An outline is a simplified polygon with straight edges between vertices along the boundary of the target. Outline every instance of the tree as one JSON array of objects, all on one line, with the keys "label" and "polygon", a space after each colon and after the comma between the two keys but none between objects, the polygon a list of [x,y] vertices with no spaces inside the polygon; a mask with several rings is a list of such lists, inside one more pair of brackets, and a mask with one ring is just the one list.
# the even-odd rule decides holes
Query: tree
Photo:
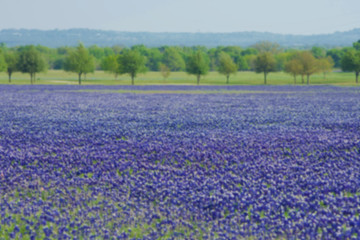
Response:
[{"label": "tree", "polygon": [[111,55],[104,58],[103,59],[101,63],[101,69],[105,71],[115,75],[115,79],[116,79],[119,73],[119,67],[116,55]]},{"label": "tree", "polygon": [[207,57],[199,50],[198,51],[189,56],[187,62],[186,66],[186,70],[189,74],[193,74],[196,75],[197,79],[197,85],[199,85],[201,75],[206,75],[209,69],[209,62]]},{"label": "tree", "polygon": [[268,52],[263,52],[265,53],[260,53],[256,58],[254,62],[255,71],[258,73],[264,73],[264,84],[267,84],[267,77],[268,73],[277,71],[276,70],[276,61],[272,53]]},{"label": "tree", "polygon": [[329,56],[327,57],[325,57],[318,59],[318,67],[319,71],[323,72],[324,78],[325,80],[326,78],[326,73],[331,72],[334,65],[334,63],[333,59]]},{"label": "tree", "polygon": [[358,41],[353,43],[353,48],[354,48],[358,51],[360,51],[360,40],[358,40]]},{"label": "tree", "polygon": [[84,45],[80,43],[75,50],[69,52],[67,57],[65,59],[64,65],[64,69],[65,71],[74,72],[78,74],[78,77],[79,85],[81,85],[81,77],[83,73],[84,75],[88,73],[94,72],[95,68],[95,65],[94,58],[88,51],[84,46]]},{"label": "tree", "polygon": [[180,71],[185,69],[185,62],[184,60],[177,49],[173,47],[167,47],[164,51],[162,63],[169,67],[171,71]]},{"label": "tree", "polygon": [[224,52],[221,52],[219,56],[219,63],[218,72],[226,76],[226,83],[229,84],[229,80],[230,74],[233,74],[237,72],[237,66],[234,62],[230,55]]},{"label": "tree", "polygon": [[0,72],[5,71],[6,71],[7,67],[7,63],[2,53],[1,49],[0,48]]},{"label": "tree", "polygon": [[29,73],[30,75],[31,84],[35,83],[36,73],[46,70],[46,65],[44,60],[39,51],[35,49],[35,47],[31,45],[32,46],[27,46],[21,49],[20,52],[17,65],[17,69],[23,73]]},{"label": "tree", "polygon": [[291,74],[294,78],[294,84],[296,84],[296,76],[300,74],[301,74],[302,70],[302,65],[298,59],[293,59],[289,61],[285,64],[284,72]]},{"label": "tree", "polygon": [[356,51],[354,48],[353,50],[347,51],[343,57],[341,61],[341,67],[343,71],[355,72],[356,79],[356,83],[358,83],[358,81],[360,70],[360,51]]},{"label": "tree", "polygon": [[240,69],[240,71],[243,70],[249,70],[249,66],[247,61],[246,58],[247,57],[241,56],[237,59],[236,63],[239,71]]},{"label": "tree", "polygon": [[262,53],[269,52],[273,54],[277,54],[281,52],[282,50],[279,44],[277,43],[266,41],[261,41],[263,42],[259,42],[252,46],[260,53]]},{"label": "tree", "polygon": [[97,59],[102,59],[105,55],[104,50],[105,49],[97,46],[97,45],[93,45],[88,48],[89,54],[93,56]]},{"label": "tree", "polygon": [[316,58],[318,59],[323,58],[326,56],[326,49],[322,48],[323,47],[313,46],[311,50],[312,55]]},{"label": "tree", "polygon": [[126,50],[118,57],[119,71],[122,74],[128,73],[131,77],[131,84],[134,85],[134,79],[138,73],[145,73],[147,69],[146,70],[145,64],[146,60],[138,51],[134,50]]},{"label": "tree", "polygon": [[147,55],[146,66],[150,71],[157,71],[160,69],[161,61],[163,56],[159,49],[155,48],[151,48],[153,49],[148,49]]},{"label": "tree", "polygon": [[160,67],[161,74],[163,77],[165,81],[169,76],[171,72],[169,67],[164,64],[161,64]]},{"label": "tree", "polygon": [[280,71],[284,70],[285,66],[286,63],[288,59],[292,59],[291,58],[292,53],[290,52],[282,52],[280,53],[279,53],[275,55],[274,56],[276,60],[276,71]]},{"label": "tree", "polygon": [[18,58],[15,52],[11,51],[9,51],[5,53],[5,61],[7,65],[7,71],[9,83],[11,83],[11,79],[12,73],[17,71],[17,66]]},{"label": "tree", "polygon": [[326,56],[331,57],[333,59],[334,63],[334,67],[338,68],[341,67],[341,59],[345,52],[341,49],[331,49],[327,51]]},{"label": "tree", "polygon": [[309,86],[310,80],[310,76],[315,73],[319,71],[318,62],[318,60],[313,56],[311,52],[307,51],[304,51],[299,53],[298,58],[302,66],[302,70],[301,74],[302,76],[306,75],[307,77],[307,83]]}]

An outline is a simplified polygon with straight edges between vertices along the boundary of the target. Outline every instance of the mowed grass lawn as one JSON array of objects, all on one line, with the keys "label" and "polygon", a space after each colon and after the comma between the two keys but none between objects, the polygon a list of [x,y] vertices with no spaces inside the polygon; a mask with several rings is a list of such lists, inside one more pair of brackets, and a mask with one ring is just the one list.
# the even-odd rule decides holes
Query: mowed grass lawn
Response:
[{"label": "mowed grass lawn", "polygon": [[[138,75],[135,80],[135,85],[163,85],[167,84],[182,85],[196,85],[196,77],[183,72],[172,72],[166,81],[162,76],[160,72],[146,72],[148,73]],[[97,71],[94,73],[87,75],[85,80],[83,76],[82,85],[131,85],[131,79],[129,75],[119,75],[116,80],[114,75],[106,73],[102,71]],[[37,74],[35,84],[78,84],[78,74],[66,72],[61,70],[48,70],[47,72]],[[313,74],[310,79],[310,84],[326,84],[352,86],[356,85],[354,73],[333,72],[327,74],[326,79],[324,79],[323,74]],[[260,85],[264,83],[263,75],[252,72],[238,72],[237,74],[230,77],[230,85]],[[268,74],[268,85],[285,85],[294,84],[293,76],[282,72],[277,72]],[[216,72],[209,72],[207,75],[202,77],[200,81],[200,85],[226,85],[226,77]],[[16,72],[12,77],[12,84],[30,84],[30,75]],[[0,84],[8,84],[8,75],[4,72],[0,72]],[[301,84],[301,76],[297,76],[297,84]]]}]

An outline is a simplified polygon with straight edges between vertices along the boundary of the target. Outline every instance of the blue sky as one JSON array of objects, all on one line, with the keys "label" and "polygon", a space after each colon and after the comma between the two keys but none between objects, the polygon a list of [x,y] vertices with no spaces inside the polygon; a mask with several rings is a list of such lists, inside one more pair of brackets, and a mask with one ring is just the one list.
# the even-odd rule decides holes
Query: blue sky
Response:
[{"label": "blue sky", "polygon": [[55,0],[1,0],[0,29],[16,28],[35,29],[58,29],[81,28],[127,31],[174,32],[219,32],[262,31],[287,34],[309,34],[332,33],[336,31],[345,31],[360,27],[360,0],[245,0],[136,0]]}]

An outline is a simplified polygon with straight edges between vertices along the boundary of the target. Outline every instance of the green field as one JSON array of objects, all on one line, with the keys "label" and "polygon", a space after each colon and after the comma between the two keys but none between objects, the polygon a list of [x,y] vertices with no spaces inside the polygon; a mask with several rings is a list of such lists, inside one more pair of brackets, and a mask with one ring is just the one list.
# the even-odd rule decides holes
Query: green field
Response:
[{"label": "green field", "polygon": [[[172,72],[169,78],[164,80],[160,72],[148,72],[145,74],[139,74],[135,80],[135,85],[164,85],[168,84],[177,85],[196,85],[196,77],[183,72]],[[61,70],[50,70],[44,73],[40,73],[36,75],[36,80],[35,84],[78,84],[77,74],[65,72]],[[83,85],[91,85],[95,84],[100,85],[131,85],[131,78],[127,75],[122,75],[115,79],[114,75],[109,74],[102,71],[96,71],[95,73],[86,75],[86,79],[81,80]],[[327,75],[325,80],[322,74],[311,75],[310,84],[326,84],[351,86],[355,85],[355,73],[332,72]],[[239,72],[235,75],[230,77],[230,85],[259,85],[263,84],[263,74],[259,74],[252,72]],[[293,77],[288,74],[281,72],[271,73],[268,76],[268,85],[285,85],[294,84]],[[200,81],[200,85],[226,85],[226,77],[216,72],[209,72],[206,76],[202,77]],[[12,77],[12,84],[30,84],[30,75],[16,72]],[[6,73],[2,72],[0,74],[0,84],[8,84],[8,77]],[[301,77],[297,76],[297,83],[301,85]]]}]

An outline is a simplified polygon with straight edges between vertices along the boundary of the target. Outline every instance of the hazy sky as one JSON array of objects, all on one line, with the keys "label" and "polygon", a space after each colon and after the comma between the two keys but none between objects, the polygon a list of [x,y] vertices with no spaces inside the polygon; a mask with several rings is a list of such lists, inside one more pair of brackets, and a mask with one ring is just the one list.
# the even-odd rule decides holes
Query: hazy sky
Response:
[{"label": "hazy sky", "polygon": [[263,31],[288,34],[316,34],[350,30],[354,28],[360,28],[360,0],[101,0],[1,0],[0,15],[0,29],[14,28],[37,29],[56,29],[83,28],[126,31],[177,32],[227,32],[250,31]]}]

